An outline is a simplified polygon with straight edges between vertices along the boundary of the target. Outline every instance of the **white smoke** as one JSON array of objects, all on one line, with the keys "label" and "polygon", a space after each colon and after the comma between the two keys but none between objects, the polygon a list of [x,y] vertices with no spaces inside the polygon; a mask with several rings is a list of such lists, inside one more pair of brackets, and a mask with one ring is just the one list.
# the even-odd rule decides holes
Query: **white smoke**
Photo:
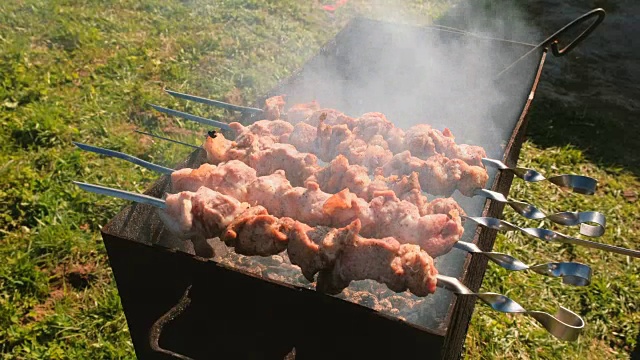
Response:
[{"label": "white smoke", "polygon": [[[500,39],[535,44],[542,38],[507,1],[495,8],[453,4],[443,24],[455,27],[475,35],[442,28],[419,28],[410,24],[424,24],[424,16],[415,16],[402,4],[385,1],[368,3],[367,14],[377,20],[356,20],[336,38],[336,48],[306,64],[302,76],[285,89],[288,104],[317,100],[322,107],[335,108],[355,117],[367,112],[383,112],[391,122],[406,130],[414,124],[425,123],[441,130],[448,126],[456,137],[456,142],[483,146],[490,157],[502,160],[506,143],[510,136],[529,95],[541,53],[532,53],[498,79],[499,73],[532,49],[529,45],[493,40]],[[427,299],[428,303],[415,322],[433,328],[440,326],[451,302],[451,295],[444,291],[440,291]],[[459,276],[466,253],[454,249],[448,254],[437,259],[437,267],[441,273],[452,276]],[[480,216],[485,199],[462,197],[458,193],[455,197],[469,215]],[[467,223],[464,241],[471,241],[476,227]],[[496,171],[490,171],[490,187]]]}]

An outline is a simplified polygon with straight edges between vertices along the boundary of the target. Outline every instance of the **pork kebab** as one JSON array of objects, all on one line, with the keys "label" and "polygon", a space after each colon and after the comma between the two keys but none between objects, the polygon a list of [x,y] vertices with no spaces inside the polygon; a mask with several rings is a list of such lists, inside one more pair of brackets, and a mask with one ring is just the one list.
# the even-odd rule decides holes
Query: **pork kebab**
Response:
[{"label": "pork kebab", "polygon": [[[299,151],[294,144],[287,143],[293,134],[282,130],[293,129],[290,124],[281,120],[270,121],[264,120],[246,127],[238,123],[230,123],[231,127],[236,129],[238,135],[235,141],[228,140],[221,133],[215,137],[208,137],[204,145],[208,161],[214,164],[230,160],[240,160],[255,168],[261,175],[283,168],[294,184],[303,184],[306,179],[319,173],[322,169],[315,154]],[[358,175],[358,181],[368,182],[363,178],[377,175],[383,177],[409,175],[416,172],[422,191],[438,196],[451,196],[456,189],[466,196],[473,196],[474,190],[483,188],[488,178],[486,169],[476,166],[471,166],[460,160],[452,160],[440,155],[432,156],[426,161],[411,156],[407,151],[393,157],[381,167],[374,168],[350,163],[348,157],[340,153],[330,162],[339,159],[333,174],[345,173],[346,167],[351,166],[352,172]],[[322,176],[331,176],[331,170],[326,170]],[[365,165],[373,163],[365,161]]]},{"label": "pork kebab", "polygon": [[211,238],[218,237],[228,245],[234,247],[236,253],[244,255],[272,256],[286,250],[292,264],[299,266],[306,279],[312,282],[318,273],[316,289],[332,294],[338,294],[353,281],[370,279],[385,284],[391,290],[397,292],[408,290],[417,296],[427,296],[435,291],[437,271],[431,256],[417,245],[401,243],[393,237],[371,239],[360,236],[361,222],[357,219],[343,227],[311,226],[288,217],[274,217],[262,206],[254,206],[205,187],[201,187],[196,191],[185,191],[174,194],[168,194],[164,200],[94,185],[75,182],[83,189],[103,194],[107,194],[147,203],[160,208],[158,213],[166,228],[177,237],[187,240],[194,237]]},{"label": "pork kebab", "polygon": [[[335,109],[327,108],[321,108],[316,101],[292,105],[285,115],[284,109],[285,103],[283,96],[275,96],[265,101],[264,116],[266,120],[284,120],[294,125],[296,134],[307,134],[308,139],[318,136],[325,136],[319,141],[326,141],[326,133],[332,134],[334,130],[338,132],[341,139],[339,143],[343,147],[353,147],[360,148],[377,145],[389,152],[387,156],[409,151],[412,155],[422,159],[426,159],[434,155],[440,154],[452,159],[459,159],[473,166],[482,166],[482,158],[486,158],[486,153],[483,147],[465,144],[457,144],[451,131],[447,128],[440,131],[427,124],[419,124],[411,127],[405,131],[391,123],[382,112],[369,112],[355,119]],[[315,134],[318,128],[323,130]]]},{"label": "pork kebab", "polygon": [[460,238],[464,230],[461,223],[461,208],[454,202],[437,200],[426,205],[423,211],[429,214],[422,215],[416,205],[398,198],[391,190],[375,192],[372,199],[368,202],[346,189],[333,194],[322,191],[317,183],[311,181],[307,182],[305,187],[293,187],[282,170],[277,170],[272,174],[258,177],[255,170],[237,159],[217,165],[203,164],[197,169],[182,169],[171,173],[173,191],[197,190],[201,185],[255,206],[260,205],[265,207],[270,214],[279,217],[290,217],[313,226],[319,225],[338,227],[345,226],[357,219],[361,222],[361,233],[365,236],[378,238],[392,236],[402,243],[418,244],[433,257],[447,253]]}]

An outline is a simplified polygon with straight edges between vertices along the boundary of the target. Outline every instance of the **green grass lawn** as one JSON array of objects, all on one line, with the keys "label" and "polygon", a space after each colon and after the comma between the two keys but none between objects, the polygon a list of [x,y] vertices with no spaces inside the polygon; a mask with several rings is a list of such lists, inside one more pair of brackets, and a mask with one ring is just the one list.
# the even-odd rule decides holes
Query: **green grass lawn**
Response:
[{"label": "green grass lawn", "polygon": [[[204,134],[196,125],[153,113],[146,104],[155,103],[218,119],[227,116],[224,112],[182,102],[162,94],[164,87],[247,104],[302,64],[357,11],[374,14],[376,8],[355,0],[335,17],[329,17],[314,1],[96,0],[73,1],[13,0],[0,2],[0,310],[0,352],[6,359],[131,358],[135,356],[99,230],[126,202],[84,192],[70,183],[77,179],[142,193],[158,175],[124,162],[77,151],[70,141],[78,141],[119,150],[169,167],[184,158],[190,150],[177,145],[149,140],[131,132],[135,128],[161,133],[196,144]],[[640,261],[621,256],[570,246],[551,245],[514,235],[500,235],[494,250],[510,253],[528,263],[573,260],[592,264],[595,273],[592,285],[586,288],[566,287],[554,279],[522,273],[510,274],[490,265],[482,288],[520,299],[526,307],[553,310],[559,303],[583,315],[588,325],[579,341],[567,344],[553,339],[529,317],[500,315],[478,304],[465,346],[468,358],[626,358],[635,345],[640,323]],[[525,200],[549,198],[555,209],[599,209],[607,214],[608,227],[603,242],[638,248],[638,205],[623,195],[626,190],[638,190],[640,182],[632,170],[601,163],[578,148],[546,146],[526,142],[519,163],[550,173],[581,173],[600,179],[599,191],[593,198],[561,192],[546,184],[526,185],[515,181],[512,196]],[[410,14],[412,19],[427,20],[442,13],[450,1],[409,2],[396,15]],[[504,218],[519,225],[526,224],[506,209]],[[558,115],[572,121],[582,120],[568,111]],[[543,116],[534,109],[532,117]]]}]

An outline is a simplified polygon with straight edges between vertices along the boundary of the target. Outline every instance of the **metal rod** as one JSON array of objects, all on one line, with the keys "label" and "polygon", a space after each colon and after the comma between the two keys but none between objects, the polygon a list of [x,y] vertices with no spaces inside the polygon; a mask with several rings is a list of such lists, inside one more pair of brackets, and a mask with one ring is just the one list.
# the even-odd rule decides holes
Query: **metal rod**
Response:
[{"label": "metal rod", "polygon": [[615,246],[596,242],[572,237],[550,230],[539,228],[521,228],[503,220],[495,218],[485,217],[473,217],[463,216],[464,218],[472,221],[482,226],[493,229],[503,231],[518,231],[545,241],[578,245],[633,257],[640,258],[640,251]]},{"label": "metal rod", "polygon": [[547,178],[537,171],[533,169],[518,167],[513,168],[509,167],[500,160],[484,158],[481,160],[485,166],[490,166],[495,167],[502,171],[509,171],[519,178],[529,182],[548,181],[560,187],[568,188],[577,193],[588,195],[592,195],[596,192],[598,180],[587,176],[566,174],[554,176]]},{"label": "metal rod", "polygon": [[85,183],[81,182],[74,181],[72,182],[81,188],[86,191],[92,192],[97,194],[110,196],[132,201],[139,203],[146,204],[159,208],[164,209],[166,208],[166,204],[165,200],[157,198],[142,194],[135,193],[127,191],[115,189],[98,185]]},{"label": "metal rod", "polygon": [[450,291],[459,296],[475,296],[495,310],[506,313],[521,314],[525,314],[530,316],[537,320],[550,334],[561,340],[568,341],[576,341],[585,325],[582,318],[573,312],[561,306],[555,315],[539,311],[529,311],[513,300],[504,295],[493,293],[476,293],[472,291],[455,278],[438,274],[437,277],[437,286]]},{"label": "metal rod", "polygon": [[474,244],[468,242],[458,241],[453,247],[474,254],[479,254],[485,256],[491,261],[504,268],[511,271],[515,271],[530,270],[542,275],[557,277],[561,277],[563,282],[568,285],[579,286],[587,286],[591,283],[592,269],[587,265],[575,262],[548,263],[536,265],[527,265],[510,255],[497,252],[487,252],[483,251]]},{"label": "metal rod", "polygon": [[[490,306],[495,310],[507,313],[519,313],[526,314],[534,318],[550,333],[560,339],[570,341],[576,340],[584,326],[583,320],[576,314],[562,307],[555,316],[544,312],[534,311],[528,311],[516,302],[505,296],[500,294],[490,293],[474,293],[464,285],[457,279],[439,274],[437,277],[439,287],[447,289],[460,296],[475,296]],[[166,208],[166,203],[164,200],[145,195],[101,186],[97,185],[73,181],[74,184],[87,191],[103,195],[111,196],[154,206],[162,209]]]},{"label": "metal rod", "polygon": [[141,166],[150,170],[163,174],[171,174],[176,170],[162,166],[154,164],[131,155],[116,151],[94,146],[76,142],[73,142],[74,145],[83,150],[107,156],[112,157],[119,158],[127,161]]},{"label": "metal rod", "polygon": [[573,226],[580,225],[580,233],[585,236],[598,237],[604,235],[606,224],[606,219],[605,215],[599,212],[592,211],[584,212],[561,212],[548,215],[531,204],[515,200],[508,199],[503,194],[493,191],[485,189],[476,189],[473,196],[482,196],[500,202],[507,204],[523,217],[533,220],[547,219],[555,223],[566,226]]},{"label": "metal rod", "polygon": [[178,144],[190,147],[196,149],[200,149],[201,147],[184,142],[169,138],[154,134],[138,130],[133,130],[137,133],[141,134],[160,139]]},{"label": "metal rod", "polygon": [[179,98],[204,104],[217,107],[223,108],[229,110],[236,111],[244,113],[249,113],[253,114],[258,113],[263,113],[264,110],[257,108],[247,107],[235,105],[216,100],[201,97],[177,92],[164,89],[170,95]]},{"label": "metal rod", "polygon": [[232,128],[226,123],[222,122],[213,120],[190,114],[170,109],[156,105],[150,104],[154,109],[160,112],[173,116],[183,118],[197,122],[205,125],[212,126],[226,130],[230,130]]}]

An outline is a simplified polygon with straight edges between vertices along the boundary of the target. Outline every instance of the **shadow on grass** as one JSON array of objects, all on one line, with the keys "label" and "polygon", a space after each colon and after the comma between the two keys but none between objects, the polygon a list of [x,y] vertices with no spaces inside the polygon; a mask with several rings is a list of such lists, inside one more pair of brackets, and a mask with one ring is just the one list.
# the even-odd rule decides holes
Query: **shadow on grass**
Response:
[{"label": "shadow on grass", "polygon": [[[494,28],[501,23],[503,34],[495,36],[536,43],[591,9],[602,6],[607,13],[605,20],[590,36],[567,56],[558,59],[549,52],[530,113],[527,138],[540,147],[561,147],[571,145],[581,150],[587,159],[603,167],[622,168],[640,177],[640,123],[636,120],[640,89],[636,85],[640,72],[634,70],[640,54],[640,47],[625,46],[637,25],[632,20],[634,16],[618,11],[617,7],[608,1],[581,2],[576,0],[539,1],[480,0],[455,7],[439,19],[437,23],[464,29],[481,29]],[[567,43],[568,39],[576,36],[583,29],[576,29],[562,39],[560,43]],[[640,4],[635,4],[633,8],[640,9]]]},{"label": "shadow on grass", "polygon": [[565,106],[541,94],[534,101],[529,116],[529,124],[527,135],[530,140],[541,147],[547,147],[572,145],[581,150],[586,158],[602,166],[618,168],[622,167],[636,176],[640,176],[640,137],[633,134],[640,134],[640,124],[632,113],[626,110],[611,106],[590,104],[583,107]]}]

